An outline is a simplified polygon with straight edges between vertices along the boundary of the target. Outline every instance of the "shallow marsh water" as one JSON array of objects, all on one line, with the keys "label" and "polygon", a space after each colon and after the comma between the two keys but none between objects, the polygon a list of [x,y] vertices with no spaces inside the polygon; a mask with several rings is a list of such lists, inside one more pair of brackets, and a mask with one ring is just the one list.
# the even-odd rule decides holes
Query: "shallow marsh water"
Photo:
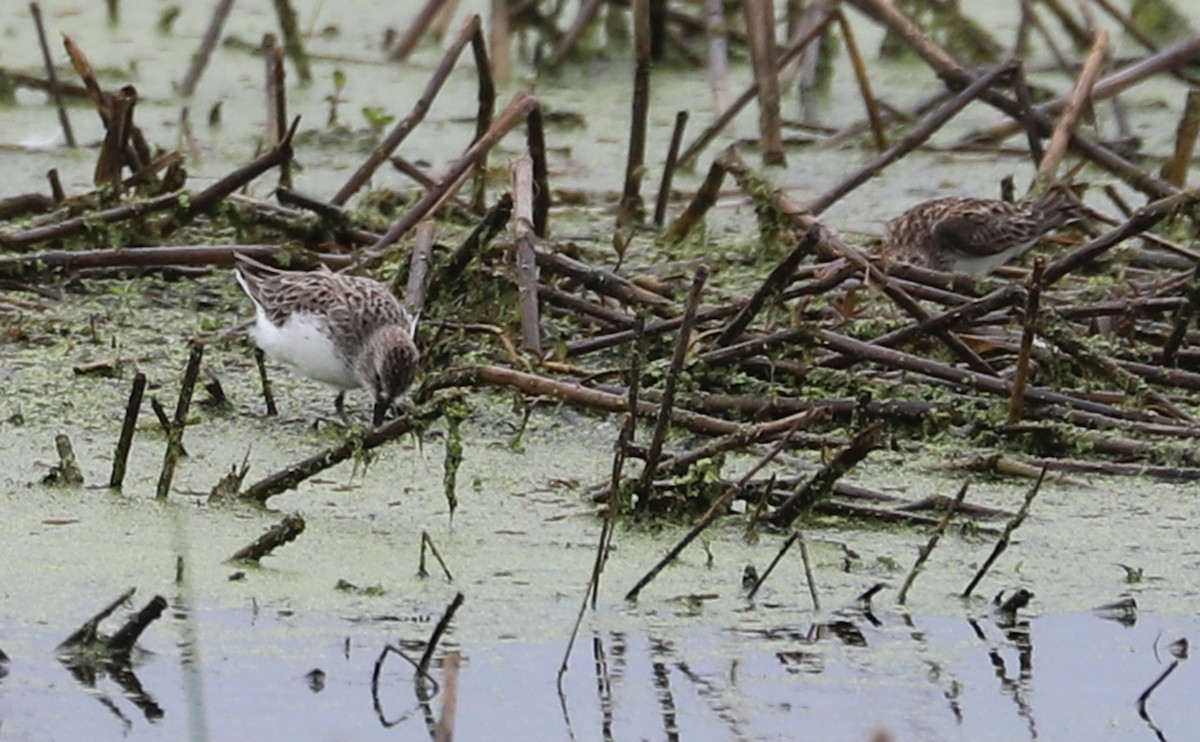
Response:
[{"label": "shallow marsh water", "polygon": [[[228,415],[198,409],[170,503],[152,500],[164,443],[155,431],[138,432],[123,494],[92,486],[105,482],[133,367],[149,374],[152,392],[171,407],[191,336],[248,319],[247,307],[228,278],[217,274],[194,285],[142,281],[89,283],[87,292],[7,314],[28,336],[2,346],[0,518],[0,646],[12,659],[0,684],[0,739],[416,739],[428,736],[406,665],[389,657],[382,686],[382,723],[369,696],[372,667],[384,644],[398,642],[415,655],[456,591],[466,596],[444,644],[463,653],[457,724],[459,739],[862,739],[883,728],[900,740],[1135,739],[1152,737],[1133,700],[1167,665],[1166,642],[1195,635],[1197,486],[1097,479],[1084,486],[1050,483],[979,594],[1026,587],[1036,594],[1021,632],[1005,634],[981,599],[964,602],[956,598],[992,542],[961,535],[944,538],[901,613],[891,599],[926,535],[914,529],[852,528],[830,521],[806,529],[825,612],[811,611],[798,560],[787,557],[753,603],[741,597],[741,569],[768,563],[781,541],[769,536],[747,546],[736,518],[711,531],[704,547],[695,544],[630,606],[620,597],[682,532],[619,531],[596,613],[588,614],[559,697],[554,681],[592,560],[600,523],[579,489],[607,477],[616,423],[561,408],[536,412],[519,453],[508,445],[518,418],[497,398],[478,406],[469,423],[454,519],[442,494],[442,432],[389,445],[365,472],[343,465],[270,502],[270,510],[206,507],[197,499],[250,450],[251,481],[329,445],[334,436],[310,431],[306,422],[331,408],[327,390],[273,369],[283,419],[263,418],[247,347],[226,336],[215,337],[204,358],[235,402]],[[122,27],[107,29],[98,3],[44,3],[51,35],[67,31],[101,67],[137,61],[135,82],[148,101],[137,114],[151,141],[172,142],[179,106],[169,92],[207,19],[208,7],[189,6],[169,39],[145,31],[159,3],[125,3]],[[549,105],[585,113],[587,130],[550,132],[557,186],[612,193],[619,185],[629,68],[609,61],[537,85]],[[102,605],[132,585],[137,606],[161,593],[173,606],[143,637],[140,706],[110,678],[86,688],[54,660],[54,646]],[[190,170],[200,184],[251,156],[260,119],[259,62],[246,54],[219,50],[191,106],[202,157]],[[1008,171],[1027,178],[1028,164],[978,156],[912,155],[827,215],[831,225],[871,233],[911,200],[961,188],[982,193]],[[361,105],[381,105],[399,116],[440,55],[426,46],[409,67],[348,64],[346,120],[359,126]],[[475,85],[464,67],[403,151],[440,167],[469,137]],[[853,473],[855,482],[913,497],[954,492],[959,478],[932,469],[951,453],[928,448],[919,456],[879,452]],[[0,153],[7,177],[0,196],[40,188],[45,169],[58,166],[70,191],[86,190],[95,153],[55,149]],[[800,199],[819,193],[871,155],[851,148],[793,154],[793,168],[774,175]],[[359,22],[371,3],[321,3],[318,27],[336,22],[342,34],[313,48],[372,59],[382,24]],[[1197,680],[1186,662],[1152,697],[1151,714],[1168,739],[1186,739],[1200,721],[1188,691]],[[307,532],[251,570],[223,560],[287,512],[304,513]],[[700,76],[656,74],[654,152],[661,151],[675,109],[708,99]],[[363,155],[300,149],[299,189],[330,194]],[[53,436],[70,433],[89,487],[57,490],[38,483],[53,460]],[[50,132],[53,112],[35,98],[2,113],[6,144]],[[0,65],[34,67],[38,56],[21,17],[1,19]],[[333,63],[317,62],[314,86],[289,92],[291,109],[319,129]],[[971,499],[1015,511],[1029,483],[999,479],[975,483]],[[1133,93],[1134,110],[1170,99],[1170,114],[1143,132],[1167,141],[1181,93],[1149,84]],[[274,24],[266,5],[238,6],[228,30],[254,41]],[[710,233],[744,241],[754,219],[747,204],[728,203]],[[1143,610],[1132,628],[1095,617],[1089,609],[1124,595],[1135,596]],[[421,531],[430,533],[455,577],[415,575]],[[827,105],[829,121],[861,116],[845,68]],[[113,355],[129,362],[122,378],[76,377],[72,366]],[[842,608],[879,581],[888,583],[871,618]],[[911,71],[882,68],[886,95],[902,104]],[[596,213],[555,229],[603,235],[611,216]],[[210,131],[200,115],[217,99],[225,100],[225,125]],[[74,119],[84,141],[100,135],[89,113],[77,107]],[[1127,585],[1120,562],[1145,570],[1143,581]],[[993,122],[991,111],[969,109],[966,122]],[[326,674],[320,691],[305,676],[317,667]],[[878,38],[864,23],[859,40],[870,49]],[[176,556],[183,556],[186,583],[175,583]],[[380,594],[334,589],[339,579]],[[753,131],[753,113],[740,120],[740,134]],[[377,184],[402,184],[400,177],[380,174]]]}]

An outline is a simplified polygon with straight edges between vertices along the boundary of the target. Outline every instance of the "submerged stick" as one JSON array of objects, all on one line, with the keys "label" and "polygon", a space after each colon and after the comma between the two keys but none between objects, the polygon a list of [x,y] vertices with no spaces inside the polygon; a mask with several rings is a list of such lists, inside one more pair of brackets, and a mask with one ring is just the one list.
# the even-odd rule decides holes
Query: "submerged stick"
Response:
[{"label": "submerged stick", "polygon": [[174,417],[166,431],[168,441],[157,489],[156,499],[165,500],[168,495],[178,459],[182,450],[182,439],[194,389],[199,373],[204,347],[203,342],[193,341],[188,363],[182,381]]},{"label": "submerged stick", "polygon": [[118,489],[122,487],[128,458],[147,381],[146,375],[139,371],[134,377],[119,438],[115,452],[109,485],[110,488]]},{"label": "submerged stick", "polygon": [[761,586],[771,574],[776,566],[793,544],[799,542],[799,531],[794,531],[777,551],[777,553],[759,578],[755,582],[747,594],[747,599],[752,600]]},{"label": "submerged stick", "polygon": [[964,481],[955,497],[947,507],[944,514],[926,543],[921,549],[897,596],[897,602],[900,606],[905,604],[909,590],[948,526],[953,516],[962,504],[971,483],[969,479]]},{"label": "submerged stick", "polygon": [[228,563],[241,561],[258,563],[263,557],[268,555],[277,548],[296,539],[305,530],[306,524],[305,519],[301,515],[294,513],[286,516],[279,522],[249,544],[240,549],[227,559]]},{"label": "submerged stick", "polygon": [[991,553],[980,567],[976,574],[960,596],[963,598],[968,598],[994,563],[1006,550],[1010,542],[1011,535],[1025,520],[1045,478],[1048,469],[1044,466],[1038,478],[1027,494],[1020,509],[1006,524]]}]

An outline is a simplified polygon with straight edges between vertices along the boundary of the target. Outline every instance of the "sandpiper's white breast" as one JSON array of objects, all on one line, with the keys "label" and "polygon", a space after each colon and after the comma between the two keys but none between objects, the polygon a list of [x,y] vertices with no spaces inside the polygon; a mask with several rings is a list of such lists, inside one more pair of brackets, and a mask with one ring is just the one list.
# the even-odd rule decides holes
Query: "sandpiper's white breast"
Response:
[{"label": "sandpiper's white breast", "polygon": [[257,307],[256,323],[252,333],[256,344],[267,354],[276,360],[293,365],[301,375],[344,389],[352,389],[360,386],[360,382],[349,365],[342,359],[328,335],[328,326],[321,316],[307,312],[301,312],[290,314],[280,327],[272,323],[261,308]]}]

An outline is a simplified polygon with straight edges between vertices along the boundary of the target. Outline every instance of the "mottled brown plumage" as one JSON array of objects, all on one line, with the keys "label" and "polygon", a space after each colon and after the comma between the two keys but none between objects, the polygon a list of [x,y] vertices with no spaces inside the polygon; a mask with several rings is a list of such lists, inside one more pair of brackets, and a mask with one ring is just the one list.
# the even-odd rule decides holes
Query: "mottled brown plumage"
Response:
[{"label": "mottled brown plumage", "polygon": [[937,270],[983,275],[1024,253],[1050,232],[1084,216],[1071,191],[1056,187],[1040,200],[1013,203],[999,200],[964,197],[944,197],[921,202],[887,224],[884,239],[885,248],[901,258],[924,263]]},{"label": "mottled brown plumage", "polygon": [[387,285],[369,278],[337,274],[323,268],[308,273],[274,269],[240,254],[236,256],[235,278],[256,306],[256,323],[251,332],[257,345],[270,356],[293,366],[301,375],[330,384],[341,390],[337,399],[339,413],[346,389],[364,387],[371,391],[375,398],[374,423],[379,425],[395,398],[413,383],[420,358],[412,339],[417,320],[408,314]]}]

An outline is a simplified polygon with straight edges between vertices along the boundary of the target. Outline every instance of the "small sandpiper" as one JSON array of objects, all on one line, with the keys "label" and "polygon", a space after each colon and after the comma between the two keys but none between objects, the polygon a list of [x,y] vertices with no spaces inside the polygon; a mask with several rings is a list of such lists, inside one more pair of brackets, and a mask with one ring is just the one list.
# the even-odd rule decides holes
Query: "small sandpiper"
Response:
[{"label": "small sandpiper", "polygon": [[344,416],[343,404],[346,390],[367,388],[374,396],[373,425],[380,426],[396,397],[411,385],[418,369],[419,353],[413,341],[417,319],[404,308],[387,285],[369,278],[338,274],[323,268],[309,272],[287,271],[267,266],[238,253],[235,257],[235,278],[256,307],[256,321],[250,333],[258,347],[271,357],[292,366],[300,375],[329,384],[339,390],[334,406]]},{"label": "small sandpiper", "polygon": [[1065,186],[1054,186],[1041,199],[1014,203],[1000,200],[965,197],[944,197],[922,202],[886,224],[883,248],[903,259],[916,260],[938,270],[978,275],[984,275],[1025,252],[1051,231],[1084,218],[1085,214],[1073,191]]}]

